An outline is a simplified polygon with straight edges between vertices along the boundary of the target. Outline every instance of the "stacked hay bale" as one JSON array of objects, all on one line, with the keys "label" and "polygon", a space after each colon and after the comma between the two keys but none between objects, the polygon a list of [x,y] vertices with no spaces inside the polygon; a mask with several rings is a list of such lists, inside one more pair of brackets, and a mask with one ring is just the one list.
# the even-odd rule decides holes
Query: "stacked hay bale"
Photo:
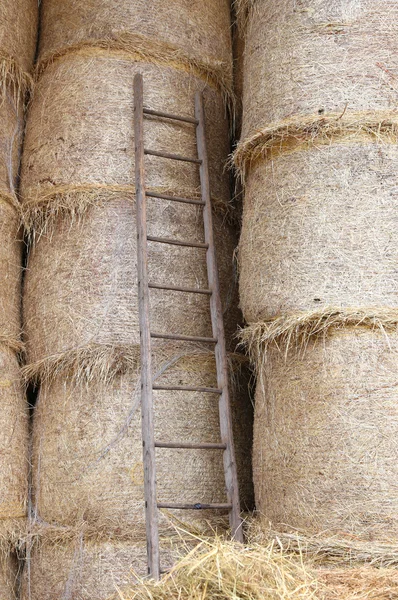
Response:
[{"label": "stacked hay bale", "polygon": [[242,3],[241,10],[248,10],[245,53],[243,131],[234,159],[246,182],[243,226],[240,247],[240,296],[244,316],[249,325],[243,335],[253,352],[259,377],[256,395],[254,473],[257,509],[274,528],[295,528],[311,534],[330,532],[336,536],[396,541],[398,532],[397,453],[398,280],[397,275],[397,172],[398,162],[396,92],[398,29],[398,2],[374,0],[359,3],[346,0],[293,2],[256,0]]},{"label": "stacked hay bale", "polygon": [[17,539],[26,522],[28,486],[28,418],[26,401],[20,373],[19,356],[22,349],[21,338],[21,294],[22,242],[20,232],[20,217],[17,191],[21,144],[24,124],[24,107],[31,84],[31,74],[36,43],[37,21],[37,2],[33,0],[6,0],[2,3],[0,21],[0,233],[0,450],[0,597],[9,600],[15,599],[18,566],[13,551]]},{"label": "stacked hay bale", "polygon": [[[230,190],[223,169],[229,146],[225,98],[230,93],[231,77],[228,1],[208,2],[194,10],[181,0],[171,10],[162,2],[67,2],[43,1],[37,89],[28,120],[22,177],[25,222],[33,235],[24,295],[24,322],[27,338],[28,376],[41,383],[33,429],[33,534],[37,540],[31,552],[29,585],[31,598],[58,598],[70,592],[81,598],[108,596],[118,584],[127,583],[133,572],[146,573],[139,396],[139,338],[136,269],[136,235],[134,194],[133,79],[138,71],[144,74],[146,106],[175,114],[192,115],[194,92],[204,91],[210,162],[222,290],[230,349],[238,318],[232,259],[235,239],[226,219]],[[159,501],[218,501],[225,497],[221,456],[215,451],[167,451],[158,454]],[[218,439],[217,399],[212,395],[157,392],[155,400],[158,438],[177,441]],[[151,297],[152,329],[160,332],[207,336],[211,331],[208,299],[197,296],[155,290]],[[154,346],[154,373],[169,383],[215,385],[215,369],[207,348],[159,343]],[[158,245],[149,246],[149,272],[152,282],[201,287],[206,284],[205,258],[202,250]],[[195,207],[152,199],[148,204],[148,228],[151,235],[181,239],[201,239],[202,217]],[[201,190],[197,167],[147,156],[147,188],[175,195],[197,197]],[[194,127],[152,118],[145,121],[145,143],[147,148],[196,156]],[[242,468],[247,480],[248,438],[242,437]],[[165,566],[173,555],[166,541]],[[218,519],[214,514],[194,519],[201,525],[203,518]],[[167,537],[167,523],[162,519],[162,535]],[[240,390],[236,391],[236,407],[241,401]],[[241,361],[231,357],[237,370]],[[184,520],[196,517],[184,514]]]}]

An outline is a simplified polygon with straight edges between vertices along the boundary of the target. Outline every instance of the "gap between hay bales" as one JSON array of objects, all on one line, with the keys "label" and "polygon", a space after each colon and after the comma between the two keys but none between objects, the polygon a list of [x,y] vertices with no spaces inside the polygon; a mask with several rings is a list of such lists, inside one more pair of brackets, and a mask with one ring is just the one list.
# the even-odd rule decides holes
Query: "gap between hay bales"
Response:
[{"label": "gap between hay bales", "polygon": [[247,24],[250,13],[255,4],[256,0],[232,0],[232,4],[234,12],[236,19],[236,23],[239,31],[241,35],[243,35]]},{"label": "gap between hay bales", "polygon": [[134,61],[142,61],[151,62],[155,64],[168,66],[188,72],[193,74],[210,84],[221,92],[227,104],[233,113],[234,99],[231,67],[220,61],[216,62],[208,60],[199,60],[188,56],[175,45],[164,42],[157,42],[137,33],[125,32],[113,38],[112,37],[96,40],[83,40],[77,44],[66,47],[48,56],[43,57],[37,65],[34,78],[38,80],[48,65],[67,55],[94,56],[108,56],[112,55]]},{"label": "gap between hay bales", "polygon": [[362,112],[333,113],[322,115],[299,116],[261,128],[249,138],[240,142],[231,158],[231,162],[235,167],[243,182],[249,166],[257,160],[266,158],[273,159],[283,154],[301,151],[319,145],[363,143],[375,142],[374,143],[394,144],[398,143],[398,118],[395,113],[388,111],[360,111]]}]

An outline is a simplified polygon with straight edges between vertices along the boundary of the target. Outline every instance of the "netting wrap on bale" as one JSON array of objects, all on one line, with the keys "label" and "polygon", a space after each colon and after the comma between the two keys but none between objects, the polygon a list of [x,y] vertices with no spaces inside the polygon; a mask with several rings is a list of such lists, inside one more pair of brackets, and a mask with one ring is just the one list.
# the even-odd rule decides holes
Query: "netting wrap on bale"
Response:
[{"label": "netting wrap on bale", "polygon": [[240,301],[244,316],[249,323],[271,319],[283,314],[320,309],[330,306],[345,308],[390,307],[395,305],[398,292],[398,280],[396,273],[398,238],[396,203],[398,156],[398,145],[378,143],[369,143],[323,146],[285,154],[254,165],[247,180],[239,258],[240,266]]},{"label": "netting wrap on bale", "polygon": [[[92,530],[131,540],[142,540],[145,532],[139,372],[137,347],[137,365],[103,383],[100,365],[89,382],[83,370],[77,382],[69,371],[42,383],[33,425],[33,506],[39,522],[72,527],[83,523]],[[158,449],[157,457],[158,502],[202,503],[225,502],[225,486],[221,451]],[[155,396],[155,437],[162,441],[215,442],[220,436],[217,398],[213,393],[156,391]],[[155,353],[154,374],[157,385],[188,385],[214,387],[216,380],[214,356],[196,347],[187,354],[187,347],[166,348]],[[231,384],[233,414],[236,420],[236,450],[243,505],[251,504],[251,475],[249,462],[252,424],[249,411],[244,410],[247,396],[244,388]],[[216,516],[212,511],[173,511],[180,519],[202,521]],[[231,356],[231,367],[237,378],[242,368],[241,357]]]},{"label": "netting wrap on bale", "polygon": [[345,0],[322,1],[307,0],[303,2],[256,0],[250,11],[246,33],[244,109],[242,138],[236,156],[239,166],[243,168],[245,162],[271,145],[278,146],[285,137],[308,137],[314,129],[322,133],[336,126],[340,128],[339,137],[351,137],[372,123],[377,127],[392,119],[396,124],[396,97],[395,82],[397,67],[397,27],[398,6],[394,0],[367,0],[360,2]]},{"label": "netting wrap on bale", "polygon": [[380,327],[358,322],[357,327],[333,326],[322,335],[311,337],[300,347],[295,339],[287,349],[284,343],[272,342],[262,357],[257,355],[261,377],[256,393],[253,463],[257,509],[267,522],[278,528],[290,528],[323,535],[336,534],[354,539],[395,541],[398,533],[397,476],[397,363],[398,357],[397,324],[383,327],[383,316],[380,314]]}]

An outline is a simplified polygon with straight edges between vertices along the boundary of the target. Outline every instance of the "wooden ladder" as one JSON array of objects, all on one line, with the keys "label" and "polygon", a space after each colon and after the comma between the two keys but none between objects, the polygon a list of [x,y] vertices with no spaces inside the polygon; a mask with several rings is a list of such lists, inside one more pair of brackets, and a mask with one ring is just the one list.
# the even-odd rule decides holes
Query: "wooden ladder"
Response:
[{"label": "wooden ladder", "polygon": [[[160,568],[158,518],[158,508],[179,509],[228,509],[232,535],[235,540],[242,542],[243,536],[240,511],[237,473],[234,451],[228,379],[227,357],[214,242],[207,153],[205,137],[205,124],[202,94],[198,92],[195,97],[195,118],[178,116],[145,108],[143,101],[143,77],[138,73],[134,79],[134,113],[136,212],[138,247],[138,286],[141,356],[141,397],[143,452],[148,572],[153,579],[160,579]],[[202,504],[199,498],[196,504],[157,503],[155,448],[202,449],[218,449],[222,451],[227,495],[227,504]],[[153,390],[179,390],[218,394],[220,423],[221,443],[188,443],[182,442],[168,443],[154,440]],[[151,342],[153,338],[159,339],[189,341],[214,345],[217,376],[217,388],[153,385],[151,363]],[[152,332],[150,327],[149,292],[151,288],[209,295],[213,338],[200,337]],[[147,246],[147,241],[205,249],[208,278],[208,289],[179,287],[149,282]],[[146,204],[147,198],[155,198],[202,206],[204,223],[205,243],[201,243],[149,236],[147,234]],[[197,164],[200,169],[201,199],[190,199],[145,191],[144,155],[149,155]],[[190,158],[145,148],[143,139],[144,115],[156,116],[162,119],[192,124],[196,129],[198,158]]]}]

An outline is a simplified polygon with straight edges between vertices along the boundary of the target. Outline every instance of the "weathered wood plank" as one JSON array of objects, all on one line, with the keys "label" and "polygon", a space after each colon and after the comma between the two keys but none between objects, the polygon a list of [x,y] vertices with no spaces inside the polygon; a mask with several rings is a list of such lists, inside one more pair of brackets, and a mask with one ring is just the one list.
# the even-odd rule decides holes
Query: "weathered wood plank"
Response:
[{"label": "weathered wood plank", "polygon": [[219,401],[221,440],[226,446],[224,453],[224,467],[228,501],[232,506],[230,513],[230,523],[232,534],[235,540],[243,542],[242,521],[240,515],[240,507],[237,472],[233,440],[232,422],[228,384],[228,370],[222,308],[216,259],[213,228],[208,161],[206,145],[205,126],[205,119],[202,94],[198,91],[195,97],[195,116],[198,121],[197,130],[197,144],[198,156],[201,161],[200,174],[202,198],[205,202],[203,211],[205,234],[205,240],[208,245],[206,256],[209,286],[213,293],[210,299],[211,319],[214,338],[218,339],[215,349],[217,372],[217,385],[222,391]]},{"label": "weathered wood plank", "polygon": [[149,575],[156,579],[160,579],[159,535],[158,526],[158,513],[156,493],[156,474],[153,408],[150,323],[149,310],[147,239],[145,180],[144,155],[143,124],[143,79],[141,74],[137,74],[134,79],[134,125],[135,147],[136,216],[137,226],[137,256],[139,311],[141,355],[141,398],[143,453],[145,500],[148,565]]}]

